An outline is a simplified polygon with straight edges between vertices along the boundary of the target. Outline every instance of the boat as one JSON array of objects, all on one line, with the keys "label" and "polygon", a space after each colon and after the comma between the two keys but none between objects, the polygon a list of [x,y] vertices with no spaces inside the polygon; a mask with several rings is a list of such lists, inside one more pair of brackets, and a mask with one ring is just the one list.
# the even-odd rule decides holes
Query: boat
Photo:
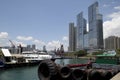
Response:
[{"label": "boat", "polygon": [[28,62],[41,61],[41,60],[50,59],[53,57],[45,52],[41,52],[31,51],[24,51],[24,53],[23,51],[21,55],[24,57],[25,57],[27,63]]},{"label": "boat", "polygon": [[51,59],[52,57],[52,56],[48,54],[44,54],[39,52],[38,54],[38,52],[28,51],[24,52],[21,54],[11,54],[8,49],[1,49],[2,56],[1,54],[0,57],[0,68],[7,68],[16,67],[25,66],[29,66],[38,64],[43,60],[47,59]]},{"label": "boat", "polygon": [[109,69],[113,69],[120,70],[120,64],[119,66],[120,62],[120,57],[118,56],[116,56],[116,52],[114,51],[107,51],[109,52],[104,52],[104,53],[100,55],[96,55],[95,59],[96,57],[95,61],[92,66],[94,68],[98,68]]}]

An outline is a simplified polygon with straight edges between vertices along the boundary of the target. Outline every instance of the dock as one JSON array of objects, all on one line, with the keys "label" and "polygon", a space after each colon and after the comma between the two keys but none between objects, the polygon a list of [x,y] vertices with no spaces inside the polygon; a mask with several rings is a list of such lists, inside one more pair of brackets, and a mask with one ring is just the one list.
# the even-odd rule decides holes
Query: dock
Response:
[{"label": "dock", "polygon": [[120,72],[117,74],[112,78],[109,80],[120,80]]}]

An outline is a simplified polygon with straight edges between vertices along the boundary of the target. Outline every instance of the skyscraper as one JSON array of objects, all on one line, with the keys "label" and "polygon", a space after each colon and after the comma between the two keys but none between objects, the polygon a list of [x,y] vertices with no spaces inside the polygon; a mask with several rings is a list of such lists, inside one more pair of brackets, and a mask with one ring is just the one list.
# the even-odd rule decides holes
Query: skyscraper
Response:
[{"label": "skyscraper", "polygon": [[82,12],[78,14],[77,17],[77,34],[76,32],[77,36],[76,39],[77,37],[77,41],[76,46],[77,50],[81,50],[84,49],[84,35],[87,31],[86,30],[86,21],[83,17],[83,12]]},{"label": "skyscraper", "polygon": [[69,51],[75,51],[76,47],[76,26],[75,28],[74,23],[69,23]]},{"label": "skyscraper", "polygon": [[32,46],[32,50],[35,50],[36,49],[36,45],[34,43]]},{"label": "skyscraper", "polygon": [[98,2],[96,2],[94,3],[88,7],[88,15],[89,29],[89,47],[93,49],[99,49],[103,48],[103,23],[102,16],[103,15],[99,14],[98,10],[99,12],[98,7]]}]

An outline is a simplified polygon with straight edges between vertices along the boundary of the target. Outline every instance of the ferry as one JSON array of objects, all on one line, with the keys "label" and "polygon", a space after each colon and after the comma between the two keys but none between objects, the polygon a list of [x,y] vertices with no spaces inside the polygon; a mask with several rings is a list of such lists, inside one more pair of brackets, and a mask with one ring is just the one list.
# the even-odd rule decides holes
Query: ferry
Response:
[{"label": "ferry", "polygon": [[26,62],[39,61],[47,59],[51,59],[52,57],[52,56],[45,52],[41,52],[29,51],[23,51],[25,52],[21,52],[23,53],[21,54],[24,58],[25,56]]},{"label": "ferry", "polygon": [[39,64],[41,60],[50,59],[52,58],[52,56],[48,54],[42,53],[38,52],[40,53],[37,52],[29,51],[24,52],[20,54],[11,54],[8,49],[1,49],[1,50],[0,54],[1,52],[0,59],[0,68],[5,68],[14,67],[18,67],[22,66],[31,65]]}]

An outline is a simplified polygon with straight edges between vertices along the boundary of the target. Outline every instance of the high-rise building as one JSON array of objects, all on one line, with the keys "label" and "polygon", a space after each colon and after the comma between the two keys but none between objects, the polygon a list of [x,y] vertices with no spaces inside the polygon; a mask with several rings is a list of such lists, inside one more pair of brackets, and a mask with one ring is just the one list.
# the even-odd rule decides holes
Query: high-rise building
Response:
[{"label": "high-rise building", "polygon": [[36,45],[34,43],[32,46],[32,50],[35,50],[36,49]]},{"label": "high-rise building", "polygon": [[84,35],[84,49],[89,49],[89,42],[88,44],[89,40],[89,36],[88,35],[90,34],[87,33],[85,34]]},{"label": "high-rise building", "polygon": [[31,45],[27,45],[27,51],[30,51],[31,49]]},{"label": "high-rise building", "polygon": [[109,36],[109,37],[105,39],[105,49],[113,50],[114,49],[120,49],[120,37],[113,36]]},{"label": "high-rise building", "polygon": [[102,16],[103,15],[99,14],[98,10],[99,12],[98,7],[98,2],[95,2],[95,3],[89,6],[88,9],[88,15],[89,29],[89,47],[92,49],[102,49],[103,47],[103,21]]},{"label": "high-rise building", "polygon": [[75,28],[74,23],[69,23],[69,46],[68,50],[71,51],[75,51],[76,47],[76,26]]},{"label": "high-rise building", "polygon": [[87,31],[86,30],[86,21],[83,17],[83,12],[82,12],[78,14],[77,17],[77,26],[76,37],[77,35],[76,40],[77,40],[76,44],[76,48],[77,50],[81,50],[84,49],[84,35]]}]

